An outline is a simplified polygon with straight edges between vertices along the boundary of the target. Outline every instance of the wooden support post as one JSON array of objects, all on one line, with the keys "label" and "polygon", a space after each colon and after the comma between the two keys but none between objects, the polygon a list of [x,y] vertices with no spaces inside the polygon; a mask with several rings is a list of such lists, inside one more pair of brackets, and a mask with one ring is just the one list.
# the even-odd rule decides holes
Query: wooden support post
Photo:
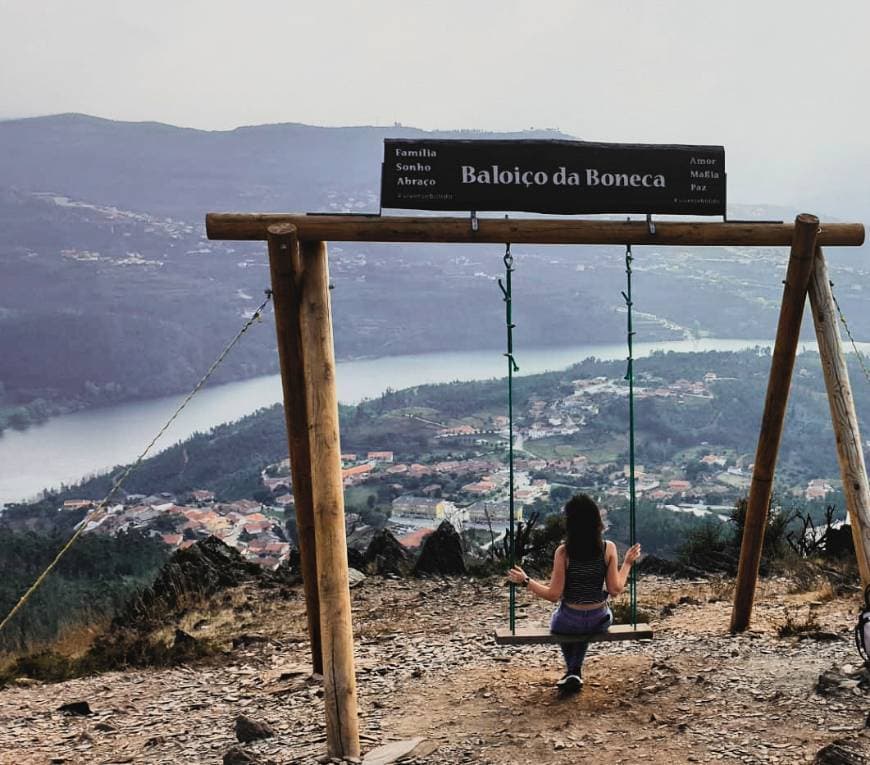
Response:
[{"label": "wooden support post", "polygon": [[732,632],[745,630],[750,623],[776,464],[810,276],[813,266],[819,223],[815,216],[802,214],[796,218],[772,360],[770,373],[751,483],[743,534],[730,628]]},{"label": "wooden support post", "polygon": [[302,344],[305,350],[305,367],[318,573],[324,664],[324,693],[326,712],[328,754],[333,757],[359,757],[360,751],[347,554],[334,353],[326,243],[319,241],[301,243],[304,279],[301,309]]},{"label": "wooden support post", "polygon": [[834,302],[825,259],[821,247],[816,250],[815,263],[809,286],[809,296],[830,408],[844,493],[851,526],[862,584],[866,587],[870,581],[870,492],[857,416],[840,335],[837,310]]},{"label": "wooden support post", "polygon": [[300,293],[302,281],[302,266],[296,228],[288,224],[276,224],[268,228],[268,247],[285,417],[291,465],[298,545],[300,553],[313,672],[323,674],[314,518],[312,496],[311,463],[309,441],[309,425],[306,400],[304,363],[300,323]]}]

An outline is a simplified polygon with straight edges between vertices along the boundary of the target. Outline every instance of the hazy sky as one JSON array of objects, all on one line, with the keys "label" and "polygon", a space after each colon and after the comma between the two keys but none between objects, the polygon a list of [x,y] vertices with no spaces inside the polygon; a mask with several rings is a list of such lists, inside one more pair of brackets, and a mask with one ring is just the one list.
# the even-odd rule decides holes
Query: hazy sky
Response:
[{"label": "hazy sky", "polygon": [[0,118],[73,111],[126,120],[155,120],[202,128],[221,129],[266,122],[294,121],[318,124],[389,124],[395,121],[426,128],[469,127],[496,129],[554,127],[589,140],[726,144],[732,196],[784,195],[786,187],[805,184],[831,185],[830,174],[854,171],[863,179],[870,170],[868,99],[870,89],[870,3],[863,0],[574,1],[376,0],[349,2],[278,0],[148,0],[0,0]]}]

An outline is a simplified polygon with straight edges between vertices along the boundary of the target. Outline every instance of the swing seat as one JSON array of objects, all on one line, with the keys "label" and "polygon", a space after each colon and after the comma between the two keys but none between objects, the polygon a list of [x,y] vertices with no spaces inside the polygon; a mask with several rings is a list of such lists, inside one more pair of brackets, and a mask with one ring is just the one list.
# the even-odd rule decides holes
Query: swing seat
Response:
[{"label": "swing seat", "polygon": [[517,627],[514,634],[509,628],[498,628],[495,633],[495,640],[498,645],[558,644],[584,642],[606,642],[636,640],[647,640],[653,638],[653,631],[649,624],[639,623],[634,626],[630,624],[620,624],[611,626],[609,631],[585,634],[553,634],[545,626],[533,627]]}]

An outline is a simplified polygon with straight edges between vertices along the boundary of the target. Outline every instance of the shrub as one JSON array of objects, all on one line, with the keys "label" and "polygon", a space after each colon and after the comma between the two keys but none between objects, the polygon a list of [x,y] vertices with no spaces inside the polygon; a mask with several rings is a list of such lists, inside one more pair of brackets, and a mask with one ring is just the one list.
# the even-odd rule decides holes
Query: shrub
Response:
[{"label": "shrub", "polygon": [[[631,604],[628,598],[621,598],[611,603],[611,607],[614,617],[614,624],[632,624]],[[637,607],[636,616],[637,623],[648,623],[652,617],[651,613],[640,602]]]},{"label": "shrub", "polygon": [[736,571],[737,558],[735,552],[732,530],[718,522],[709,520],[688,532],[684,542],[679,548],[678,556],[681,563],[706,572],[723,572],[731,574]]},{"label": "shrub", "polygon": [[785,619],[783,623],[777,626],[777,634],[781,637],[792,637],[817,632],[820,627],[815,612],[810,608],[807,612],[806,617],[802,620],[795,617],[792,610],[785,608]]}]

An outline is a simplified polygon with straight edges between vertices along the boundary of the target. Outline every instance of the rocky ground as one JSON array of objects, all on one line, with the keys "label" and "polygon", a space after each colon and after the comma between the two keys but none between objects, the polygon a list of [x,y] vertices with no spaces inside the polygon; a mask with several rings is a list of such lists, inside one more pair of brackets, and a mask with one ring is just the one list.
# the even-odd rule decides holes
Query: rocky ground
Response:
[{"label": "rocky ground", "polygon": [[[862,747],[869,704],[850,632],[858,600],[831,597],[829,592],[790,594],[788,582],[773,579],[761,585],[753,631],[737,637],[728,636],[729,583],[647,577],[641,582],[641,606],[651,614],[656,636],[651,642],[598,644],[590,648],[582,694],[559,700],[552,685],[562,672],[557,647],[497,647],[491,633],[506,620],[507,591],[497,580],[367,578],[353,590],[363,753],[389,741],[422,737],[407,761],[417,763],[668,763],[794,763],[814,761],[819,750],[837,739]],[[181,628],[226,645],[226,652],[188,666],[111,672],[56,684],[22,681],[0,691],[0,764],[38,763],[220,763],[233,747],[241,747],[251,762],[315,763],[326,753],[321,683],[310,672],[300,585],[279,596],[247,582],[223,597],[224,610],[187,614]],[[271,727],[272,736],[239,745],[233,725],[240,714]],[[548,605],[520,593],[522,624],[547,620]],[[808,636],[780,638],[776,629],[787,621],[786,609],[793,624],[805,624],[812,613]],[[61,704],[86,701],[90,715],[61,712]]]}]

